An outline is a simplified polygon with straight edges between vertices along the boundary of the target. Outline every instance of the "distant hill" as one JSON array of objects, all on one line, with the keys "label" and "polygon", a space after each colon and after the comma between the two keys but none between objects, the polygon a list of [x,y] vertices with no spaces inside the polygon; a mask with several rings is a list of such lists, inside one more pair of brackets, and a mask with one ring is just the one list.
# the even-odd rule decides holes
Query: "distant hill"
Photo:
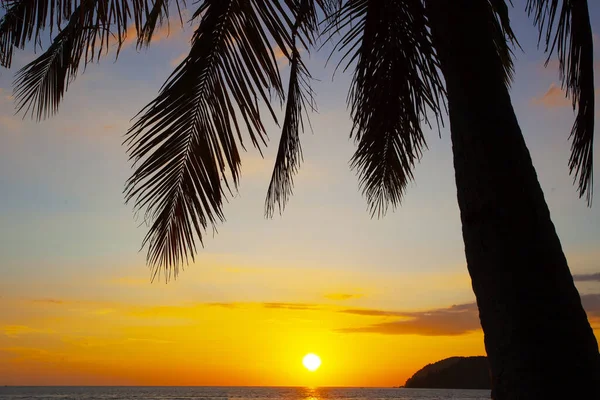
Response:
[{"label": "distant hill", "polygon": [[482,356],[475,357],[451,357],[426,366],[419,370],[410,378],[406,381],[405,388],[411,388],[467,389],[491,389],[491,383],[489,369],[489,365],[486,357]]}]

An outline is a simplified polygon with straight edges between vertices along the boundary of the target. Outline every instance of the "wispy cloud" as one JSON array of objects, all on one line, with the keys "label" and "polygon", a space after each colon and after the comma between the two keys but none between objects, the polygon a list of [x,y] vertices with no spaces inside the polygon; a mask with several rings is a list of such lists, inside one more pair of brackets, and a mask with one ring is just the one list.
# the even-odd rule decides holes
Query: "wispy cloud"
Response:
[{"label": "wispy cloud", "polygon": [[276,60],[286,59],[285,58],[287,57],[279,46],[275,46],[273,50]]},{"label": "wispy cloud", "polygon": [[65,302],[64,300],[51,298],[44,298],[42,299],[33,299],[32,302],[37,303],[58,304],[64,304]]},{"label": "wispy cloud", "polygon": [[14,96],[10,94],[10,91],[8,91],[5,89],[0,87],[0,101],[1,101],[5,102],[14,100]]},{"label": "wispy cloud", "polygon": [[175,67],[179,65],[187,56],[189,53],[189,51],[185,51],[181,53],[181,54],[170,61],[170,65],[173,67]]},{"label": "wispy cloud", "polygon": [[[176,18],[172,18],[160,26],[157,26],[152,35],[151,40],[151,44],[155,44],[158,42],[164,41],[168,39],[175,39],[181,36],[181,35],[187,27],[182,26],[178,16]],[[127,47],[137,42],[137,34],[135,24],[129,26],[126,32],[126,38],[123,43],[123,47]]]},{"label": "wispy cloud", "polygon": [[339,293],[333,293],[331,294],[327,294],[326,293],[325,298],[332,300],[340,301],[352,299],[360,298],[363,296],[359,294]]},{"label": "wispy cloud", "polygon": [[276,302],[272,303],[262,303],[263,308],[274,309],[299,310],[317,310],[322,309],[322,306],[317,305],[313,304],[293,303],[281,303]]},{"label": "wispy cloud", "polygon": [[[286,55],[278,45],[273,48],[273,52],[276,60],[280,67],[282,67],[288,65],[289,63],[288,59]],[[306,50],[300,46],[299,51],[301,55]]]},{"label": "wispy cloud", "polygon": [[0,329],[7,337],[15,338],[19,337],[23,335],[34,334],[47,334],[54,333],[54,331],[46,329],[40,329],[32,328],[28,326],[20,325],[8,325],[4,326]]},{"label": "wispy cloud", "polygon": [[238,267],[226,266],[221,268],[224,272],[231,273],[239,274],[244,273],[267,273],[272,272],[272,268],[258,267]]},{"label": "wispy cloud", "polygon": [[600,282],[600,273],[595,273],[593,274],[577,274],[573,275],[573,277],[574,281],[587,282],[593,281]]},{"label": "wispy cloud", "polygon": [[600,329],[600,294],[587,294],[581,296],[582,304],[585,310],[592,328],[596,329]]},{"label": "wispy cloud", "polygon": [[581,296],[582,304],[588,315],[594,318],[599,320],[600,323],[600,294],[587,294]]},{"label": "wispy cloud", "polygon": [[127,342],[141,342],[157,344],[168,344],[175,343],[174,341],[157,339],[143,338],[128,338],[124,341]]},{"label": "wispy cloud", "polygon": [[348,309],[340,311],[343,313],[364,316],[404,316],[406,313],[395,311],[389,311],[373,309]]},{"label": "wispy cloud", "polygon": [[94,311],[93,312],[94,315],[106,315],[115,312],[115,310],[114,309],[106,308],[101,308],[103,309],[98,309]]},{"label": "wispy cloud", "polygon": [[126,277],[119,277],[111,280],[110,281],[111,284],[123,286],[139,286],[150,285],[151,281],[149,278]]},{"label": "wispy cloud", "polygon": [[[554,59],[549,60],[547,65],[545,61],[539,65],[540,70],[548,71],[549,72],[554,74],[558,74],[558,73],[560,66],[559,60],[556,58],[552,58]],[[595,61],[594,64],[594,68],[596,72],[600,71],[600,61]],[[596,34],[594,37],[598,37]]]},{"label": "wispy cloud", "polygon": [[0,348],[0,352],[8,354],[16,357],[21,360],[26,359],[37,359],[41,357],[47,356],[50,352],[44,349],[35,348],[22,346],[14,346],[12,347],[8,347]]},{"label": "wispy cloud", "polygon": [[[338,332],[349,333],[372,333],[392,335],[450,336],[455,336],[481,330],[478,309],[476,303],[466,303],[445,308],[415,312],[393,311],[370,309],[348,309],[340,311],[343,313],[374,317],[397,317],[392,321],[386,321],[363,326],[339,329]],[[587,294],[581,296],[582,304],[593,327],[600,328],[600,294]],[[600,274],[592,274],[590,275],[579,275],[579,280],[600,280]]]},{"label": "wispy cloud", "polygon": [[221,307],[229,309],[235,309],[240,308],[240,303],[234,303],[236,302],[228,303],[224,302],[218,303],[219,302],[215,303],[210,303],[206,304],[209,306],[216,307]]},{"label": "wispy cloud", "polygon": [[538,105],[543,106],[548,108],[565,107],[570,107],[572,104],[571,100],[567,98],[565,93],[560,86],[553,82],[548,89],[541,97],[537,97],[533,98],[532,102],[534,105]]},{"label": "wispy cloud", "polygon": [[448,308],[417,312],[397,312],[397,311],[349,309],[340,312],[358,315],[378,317],[399,317],[399,320],[382,322],[366,326],[340,329],[339,332],[350,333],[372,333],[400,335],[445,336],[453,336],[460,335],[479,330],[480,326],[477,307],[475,303],[467,303],[469,304],[455,305]]},{"label": "wispy cloud", "polygon": [[10,131],[14,132],[20,129],[21,127],[21,123],[22,123],[21,119],[13,116],[4,115],[0,115],[0,126],[4,132]]}]

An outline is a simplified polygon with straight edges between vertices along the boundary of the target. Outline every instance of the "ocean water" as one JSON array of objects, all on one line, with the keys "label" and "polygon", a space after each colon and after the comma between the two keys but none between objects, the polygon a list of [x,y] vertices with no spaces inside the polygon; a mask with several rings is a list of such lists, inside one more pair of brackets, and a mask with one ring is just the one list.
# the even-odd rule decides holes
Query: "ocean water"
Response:
[{"label": "ocean water", "polygon": [[0,387],[0,400],[40,400],[44,399],[55,400],[129,400],[137,399],[160,400],[448,400],[490,400],[490,390],[409,389],[399,388],[310,388],[288,387]]}]

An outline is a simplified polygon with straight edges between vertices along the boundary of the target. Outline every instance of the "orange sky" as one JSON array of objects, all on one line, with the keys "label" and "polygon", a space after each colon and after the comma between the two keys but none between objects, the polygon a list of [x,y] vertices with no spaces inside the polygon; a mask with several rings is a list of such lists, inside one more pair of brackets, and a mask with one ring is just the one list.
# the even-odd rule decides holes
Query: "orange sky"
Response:
[{"label": "orange sky", "polygon": [[[32,384],[224,385],[388,386],[402,384],[414,371],[415,367],[439,358],[457,354],[472,355],[483,354],[481,333],[466,330],[458,335],[442,336],[446,327],[438,326],[434,336],[421,336],[419,327],[412,328],[416,333],[403,336],[344,332],[349,327],[361,327],[384,322],[411,321],[410,317],[397,317],[348,314],[348,309],[338,305],[259,304],[193,304],[177,306],[134,306],[115,303],[73,302],[48,299],[21,301],[9,305],[32,314],[42,314],[46,317],[14,318],[23,324],[2,327],[6,342],[19,342],[15,346],[3,347],[0,371],[5,385]],[[324,360],[321,368],[312,374],[303,368],[300,360],[309,351],[317,354]],[[475,323],[459,329],[477,328]],[[476,323],[476,314],[466,317]]]}]

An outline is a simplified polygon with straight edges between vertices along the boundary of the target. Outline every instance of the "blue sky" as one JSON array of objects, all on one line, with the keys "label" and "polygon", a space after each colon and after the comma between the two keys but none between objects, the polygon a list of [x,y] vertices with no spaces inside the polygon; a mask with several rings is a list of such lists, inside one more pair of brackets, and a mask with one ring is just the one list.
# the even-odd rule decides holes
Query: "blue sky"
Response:
[{"label": "blue sky", "polygon": [[[17,53],[13,69],[2,73],[0,84],[2,88],[1,119],[4,128],[0,174],[3,189],[0,201],[2,256],[8,275],[17,278],[39,273],[56,274],[74,264],[96,260],[126,261],[138,265],[134,275],[145,276],[142,253],[136,253],[145,230],[134,220],[131,208],[123,204],[122,188],[130,172],[122,140],[130,120],[155,94],[187,47],[187,40],[193,30],[188,26],[182,33],[174,22],[169,36],[158,41],[147,51],[136,51],[132,45],[124,49],[116,64],[109,56],[98,65],[93,63],[71,86],[57,116],[40,124],[14,116],[10,97],[12,72],[34,56],[30,52]],[[279,131],[273,124],[268,124],[271,143],[263,160],[253,147],[244,156],[242,183],[239,192],[225,208],[227,220],[214,238],[206,238],[204,253],[225,254],[276,264],[283,268],[291,264],[317,264],[331,268],[369,270],[383,274],[393,271],[463,272],[464,260],[447,127],[442,129],[441,138],[433,131],[428,136],[429,149],[416,169],[416,177],[401,207],[381,220],[371,219],[366,210],[366,202],[359,193],[357,179],[347,165],[355,146],[348,137],[351,125],[345,103],[350,74],[338,74],[332,82],[333,65],[324,68],[327,49],[310,55],[309,67],[314,76],[319,112],[311,117],[314,133],[306,132],[302,138],[305,161],[296,179],[295,194],[282,217],[263,219],[263,203]],[[536,49],[536,32],[523,11],[513,10],[513,23],[525,52],[515,50],[517,74],[512,91],[514,106],[533,158],[565,250],[576,257],[570,264],[575,271],[593,270],[596,266],[577,261],[578,255],[594,251],[600,239],[597,207],[589,209],[577,197],[566,168],[569,151],[567,138],[573,119],[572,111],[566,106],[554,106],[555,98],[544,104],[543,97],[551,86],[557,83],[557,71],[543,68],[544,53]],[[591,3],[592,19],[596,23],[599,10]],[[39,263],[51,263],[52,267],[42,268]],[[200,263],[189,269],[203,268]]]}]

